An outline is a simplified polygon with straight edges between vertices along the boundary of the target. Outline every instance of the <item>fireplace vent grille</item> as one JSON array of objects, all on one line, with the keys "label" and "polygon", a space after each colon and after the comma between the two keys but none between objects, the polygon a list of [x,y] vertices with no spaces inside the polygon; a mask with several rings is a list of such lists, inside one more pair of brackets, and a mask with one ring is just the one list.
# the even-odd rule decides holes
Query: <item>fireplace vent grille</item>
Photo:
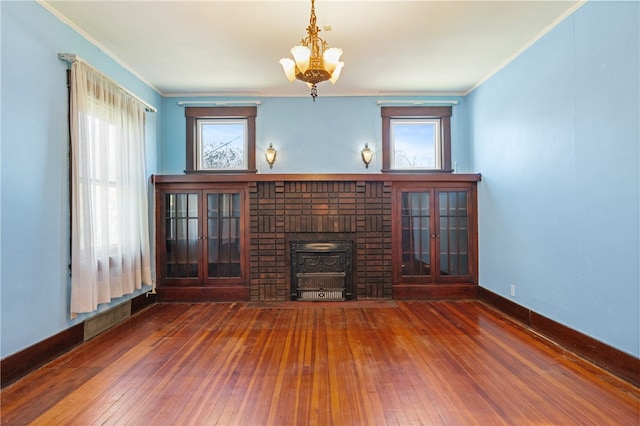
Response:
[{"label": "fireplace vent grille", "polygon": [[342,301],[346,300],[345,293],[345,281],[346,275],[344,272],[334,273],[323,273],[298,273],[297,301]]}]

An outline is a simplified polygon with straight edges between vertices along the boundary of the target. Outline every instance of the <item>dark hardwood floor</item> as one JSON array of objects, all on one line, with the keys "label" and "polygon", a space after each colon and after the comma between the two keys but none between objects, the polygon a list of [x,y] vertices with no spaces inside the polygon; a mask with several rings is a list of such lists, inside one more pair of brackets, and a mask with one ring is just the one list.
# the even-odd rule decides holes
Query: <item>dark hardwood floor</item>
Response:
[{"label": "dark hardwood floor", "polygon": [[117,424],[150,425],[214,424],[229,425],[438,425],[442,424],[515,425],[637,425],[640,421],[640,389],[605,372],[531,332],[480,302],[365,301],[312,304],[299,302],[273,303],[156,304],[2,390],[2,424]]}]

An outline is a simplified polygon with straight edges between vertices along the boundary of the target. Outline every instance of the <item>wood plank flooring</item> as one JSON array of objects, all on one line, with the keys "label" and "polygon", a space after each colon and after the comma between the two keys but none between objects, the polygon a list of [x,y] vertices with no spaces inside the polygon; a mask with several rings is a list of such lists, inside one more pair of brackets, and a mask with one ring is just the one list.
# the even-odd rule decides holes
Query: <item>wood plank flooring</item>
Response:
[{"label": "wood plank flooring", "polygon": [[6,424],[252,425],[448,425],[467,424],[490,425],[637,425],[640,421],[640,389],[607,373],[538,336],[480,302],[366,301],[362,302],[256,304],[248,303],[156,304],[2,390],[1,423]]}]

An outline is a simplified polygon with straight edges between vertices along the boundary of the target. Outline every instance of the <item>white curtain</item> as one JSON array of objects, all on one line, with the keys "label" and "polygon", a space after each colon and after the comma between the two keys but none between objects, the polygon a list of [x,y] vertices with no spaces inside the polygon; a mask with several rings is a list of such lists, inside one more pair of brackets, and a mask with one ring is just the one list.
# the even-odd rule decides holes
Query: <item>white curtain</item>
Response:
[{"label": "white curtain", "polygon": [[71,313],[91,312],[97,309],[98,304],[110,302],[114,298],[129,294],[151,282],[147,192],[144,142],[145,107],[112,82],[84,63],[74,62],[71,68],[71,110],[70,114],[72,201]]}]

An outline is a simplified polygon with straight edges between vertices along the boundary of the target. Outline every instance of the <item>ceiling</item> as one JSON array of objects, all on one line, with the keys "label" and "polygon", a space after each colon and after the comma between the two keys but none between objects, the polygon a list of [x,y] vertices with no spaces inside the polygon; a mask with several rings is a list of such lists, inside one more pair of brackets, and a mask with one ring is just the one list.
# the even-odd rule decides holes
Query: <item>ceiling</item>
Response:
[{"label": "ceiling", "polygon": [[[310,0],[208,1],[41,1],[41,3],[164,96],[214,95],[255,96],[308,96],[306,84],[296,80],[292,84],[286,79],[278,61],[306,35],[311,5]],[[583,1],[436,1],[316,0],[315,7],[320,34],[330,46],[343,48],[345,66],[336,85],[326,82],[318,85],[319,96],[465,94],[481,83],[528,47],[581,5]]]}]

